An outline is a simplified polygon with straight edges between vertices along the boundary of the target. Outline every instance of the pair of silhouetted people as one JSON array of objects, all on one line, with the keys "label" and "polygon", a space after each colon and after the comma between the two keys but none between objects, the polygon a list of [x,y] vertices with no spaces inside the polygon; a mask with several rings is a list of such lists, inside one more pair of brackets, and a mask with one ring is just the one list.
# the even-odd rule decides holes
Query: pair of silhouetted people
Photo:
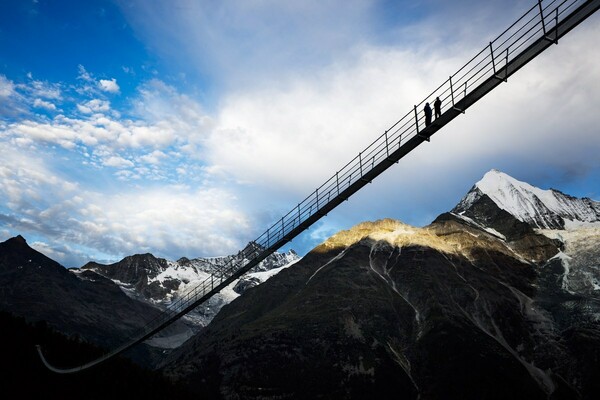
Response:
[{"label": "pair of silhouetted people", "polygon": [[[425,105],[424,109],[425,117],[425,126],[427,127],[431,124],[432,118],[432,110],[428,102]],[[434,103],[435,115],[435,119],[439,118],[441,115],[441,100],[437,97]]]}]

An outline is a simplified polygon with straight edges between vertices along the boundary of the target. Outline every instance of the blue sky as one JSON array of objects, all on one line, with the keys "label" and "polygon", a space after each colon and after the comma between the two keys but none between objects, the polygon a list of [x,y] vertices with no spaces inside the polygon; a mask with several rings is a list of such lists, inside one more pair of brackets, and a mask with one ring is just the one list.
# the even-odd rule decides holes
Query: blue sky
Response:
[{"label": "blue sky", "polygon": [[[534,2],[522,0],[461,1],[320,1],[286,2],[267,0],[80,1],[4,0],[0,2],[0,199],[0,241],[20,233],[37,249],[69,267],[79,266],[89,260],[114,261],[130,254],[148,252],[171,259],[229,254],[236,252],[299,202],[495,37]],[[363,221],[389,217],[422,227],[453,206],[492,167],[544,189],[552,187],[573,195],[600,199],[599,158],[600,50],[593,40],[600,36],[600,17],[596,14],[437,135],[289,245],[303,254],[331,234]]]}]

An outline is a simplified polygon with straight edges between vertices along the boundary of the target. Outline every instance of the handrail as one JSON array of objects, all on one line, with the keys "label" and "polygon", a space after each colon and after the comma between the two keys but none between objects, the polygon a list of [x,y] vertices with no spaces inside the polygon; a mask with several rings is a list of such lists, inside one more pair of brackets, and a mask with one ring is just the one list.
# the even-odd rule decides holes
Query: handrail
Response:
[{"label": "handrail", "polygon": [[[428,141],[431,135],[444,126],[528,62],[600,8],[600,0],[564,0],[551,8],[558,0],[549,0],[542,6],[543,0],[538,1],[514,23],[493,40],[449,78],[386,130],[362,151],[253,241],[226,263],[218,273],[212,275],[173,301],[164,312],[151,320],[130,337],[130,341],[98,359],[76,368],[64,369],[54,367],[48,363],[39,347],[38,352],[45,365],[56,373],[72,373],[88,368],[116,355],[152,336],[184,315],[258,264],[268,256],[314,223],[423,142]],[[431,126],[424,126],[424,116],[416,108],[439,96],[442,100],[441,115]]]}]

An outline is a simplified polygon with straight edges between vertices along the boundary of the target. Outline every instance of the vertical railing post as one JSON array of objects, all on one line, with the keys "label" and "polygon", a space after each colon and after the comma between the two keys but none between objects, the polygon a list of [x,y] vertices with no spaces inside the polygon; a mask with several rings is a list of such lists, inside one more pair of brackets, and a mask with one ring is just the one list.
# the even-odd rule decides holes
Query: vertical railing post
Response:
[{"label": "vertical railing post", "polygon": [[543,13],[542,0],[538,0],[538,4],[540,16],[541,19],[544,36],[546,36],[547,32],[546,30],[545,21]]},{"label": "vertical railing post", "polygon": [[506,50],[505,67],[505,82],[507,82],[508,74],[508,64],[509,52],[509,48],[508,46]]},{"label": "vertical railing post", "polygon": [[414,106],[415,122],[416,130],[417,132],[417,136],[419,133],[418,116],[417,110],[417,106],[415,104]]},{"label": "vertical railing post", "polygon": [[336,171],[336,181],[337,193],[339,196],[340,191],[339,180],[339,171]]},{"label": "vertical railing post", "polygon": [[555,44],[558,44],[558,23],[559,11],[559,7],[558,5],[555,11],[556,15],[555,16],[555,40]]},{"label": "vertical railing post", "polygon": [[492,42],[489,43],[489,48],[490,50],[492,63],[494,75],[496,75],[497,74],[496,69],[494,55],[493,49]]},{"label": "vertical railing post", "polygon": [[360,174],[361,179],[363,175],[362,160],[362,152],[359,152],[359,162]]},{"label": "vertical railing post", "polygon": [[[464,114],[465,112],[465,111],[460,109],[455,106],[455,100],[453,88],[452,77],[451,75],[449,78],[450,87],[451,91],[452,105],[452,109],[453,109]],[[466,86],[466,81],[465,84]],[[466,88],[465,91],[466,93]]]},{"label": "vertical railing post", "polygon": [[315,191],[316,195],[316,208],[318,211],[319,207],[319,190],[318,187]]},{"label": "vertical railing post", "polygon": [[450,86],[451,92],[451,96],[452,106],[454,109],[455,104],[454,97],[453,87],[452,80],[452,76],[450,76],[449,79]]},{"label": "vertical railing post", "polygon": [[270,247],[270,228],[268,228],[267,231],[267,247]]},{"label": "vertical railing post", "polygon": [[386,156],[389,157],[389,151],[388,134],[388,130],[386,130],[385,133],[385,140],[386,152]]}]

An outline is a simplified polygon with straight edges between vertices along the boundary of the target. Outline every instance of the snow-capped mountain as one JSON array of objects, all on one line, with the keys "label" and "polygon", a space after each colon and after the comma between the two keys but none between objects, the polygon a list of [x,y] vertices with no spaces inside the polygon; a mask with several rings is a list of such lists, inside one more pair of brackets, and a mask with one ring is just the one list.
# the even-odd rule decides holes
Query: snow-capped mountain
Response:
[{"label": "snow-capped mountain", "polygon": [[[211,276],[220,274],[223,269],[232,263],[243,261],[240,255],[192,259],[184,258],[174,261],[158,258],[150,254],[141,254],[126,257],[117,263],[107,265],[91,262],[74,271],[81,277],[83,272],[95,273],[111,280],[120,286],[124,292],[133,298],[151,303],[156,306],[163,309]],[[243,293],[247,289],[263,282],[283,269],[301,259],[292,249],[284,253],[274,252],[249,272],[188,314],[185,319],[193,329],[185,334],[178,332],[175,338],[155,338],[149,343],[161,347],[175,347],[185,340],[199,328],[207,325],[221,308]]]},{"label": "snow-capped mountain", "polygon": [[488,197],[501,209],[506,211],[519,220],[527,223],[535,228],[560,229],[584,223],[600,222],[600,202],[585,198],[576,198],[553,189],[543,190],[524,182],[519,181],[504,173],[497,170],[491,170],[478,182],[452,211],[457,214],[462,215],[484,196]]},{"label": "snow-capped mountain", "polygon": [[[500,237],[507,241],[507,245],[518,251],[522,249],[524,242],[533,248],[541,249],[533,232],[549,238],[559,245],[555,251],[550,245],[543,251],[538,251],[540,261],[546,260],[559,266],[562,271],[560,278],[562,289],[569,293],[596,296],[600,293],[600,202],[587,198],[577,198],[553,189],[544,190],[518,180],[497,170],[491,170],[478,182],[472,188],[453,210],[451,214]],[[522,239],[526,234],[529,240]],[[600,321],[600,313],[596,316]]]}]

